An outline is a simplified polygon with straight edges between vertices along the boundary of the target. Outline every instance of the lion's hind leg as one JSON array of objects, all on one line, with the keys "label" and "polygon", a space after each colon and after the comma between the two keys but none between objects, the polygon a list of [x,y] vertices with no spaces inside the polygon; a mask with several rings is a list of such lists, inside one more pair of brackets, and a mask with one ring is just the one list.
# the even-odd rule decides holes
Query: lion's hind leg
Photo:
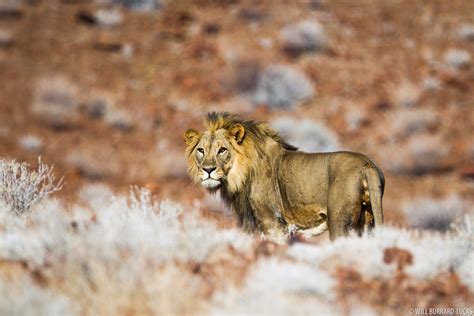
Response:
[{"label": "lion's hind leg", "polygon": [[327,214],[329,231],[331,240],[348,235],[350,229],[355,229],[359,233],[362,211],[362,201],[360,193],[360,186],[358,182],[350,181],[351,182],[341,181],[339,183],[335,183],[330,189],[328,197],[328,210]]}]

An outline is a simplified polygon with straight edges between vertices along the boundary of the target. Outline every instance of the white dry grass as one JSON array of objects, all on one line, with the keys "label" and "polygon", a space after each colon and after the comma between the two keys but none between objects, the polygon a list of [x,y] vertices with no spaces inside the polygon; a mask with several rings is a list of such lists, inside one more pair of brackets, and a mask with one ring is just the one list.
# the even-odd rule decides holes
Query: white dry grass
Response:
[{"label": "white dry grass", "polygon": [[72,315],[76,314],[76,308],[72,302],[64,295],[54,291],[40,287],[27,276],[22,276],[17,279],[12,280],[7,277],[0,277],[0,314],[12,316],[53,316]]},{"label": "white dry grass", "polygon": [[[48,199],[32,205],[26,216],[16,216],[4,200],[0,201],[0,315],[59,315],[182,314],[208,313],[218,315],[262,314],[285,315],[296,313],[334,315],[340,314],[336,293],[337,281],[332,275],[337,267],[350,267],[368,278],[392,278],[397,266],[384,263],[384,250],[391,247],[403,248],[412,254],[414,262],[405,268],[406,273],[416,279],[429,280],[444,272],[456,272],[464,283],[474,292],[474,216],[458,217],[452,229],[445,233],[398,229],[388,227],[376,228],[372,235],[354,236],[339,239],[332,243],[312,244],[297,243],[277,254],[270,256],[258,256],[253,263],[256,239],[236,229],[220,229],[199,215],[196,209],[184,210],[180,205],[170,201],[155,201],[149,191],[135,188],[126,196],[115,196],[106,185],[98,183],[84,187],[79,195],[81,204],[68,207],[56,200]],[[208,275],[210,267],[216,263],[216,258],[239,259],[251,265],[240,286]],[[443,208],[459,209],[457,198],[445,200]],[[414,203],[418,213],[432,214],[429,205]],[[195,273],[191,266],[206,266],[204,274]],[[44,284],[39,284],[32,271],[40,274]],[[371,313],[370,309],[359,309],[364,312]]]},{"label": "white dry grass", "polygon": [[[225,251],[230,247],[239,252],[249,251],[253,239],[237,230],[219,230],[211,223],[200,218],[195,211],[184,212],[179,205],[168,201],[159,202],[153,201],[149,192],[145,190],[134,190],[129,197],[121,196],[107,200],[108,192],[104,191],[104,197],[99,197],[94,205],[76,206],[69,210],[56,201],[48,200],[34,207],[28,217],[18,217],[6,212],[0,212],[0,259],[10,262],[27,262],[29,267],[45,270],[49,278],[63,280],[59,290],[79,307],[79,313],[112,314],[124,313],[127,309],[140,307],[138,313],[152,310],[157,313],[172,313],[191,312],[202,302],[201,291],[206,285],[196,277],[185,271],[173,270],[174,264],[191,262],[202,263],[213,253]],[[82,196],[91,196],[86,191]],[[31,295],[26,291],[25,296]]]},{"label": "white dry grass", "polygon": [[413,264],[407,266],[405,271],[414,278],[422,280],[428,280],[441,273],[450,271],[457,272],[465,284],[474,290],[474,273],[471,272],[474,253],[473,223],[474,217],[465,217],[457,230],[445,234],[393,228],[388,227],[375,229],[372,235],[365,235],[360,238],[355,236],[339,239],[332,243],[320,246],[304,244],[297,244],[289,249],[288,254],[295,259],[305,261],[312,264],[330,269],[340,266],[350,267],[358,271],[363,275],[374,278],[390,278],[396,269],[395,264],[388,265],[383,262],[384,250],[391,247],[396,247],[409,251],[413,257]]},{"label": "white dry grass", "polygon": [[297,263],[272,259],[264,259],[257,262],[250,271],[242,288],[238,289],[231,289],[227,292],[218,292],[214,297],[212,315],[236,315],[253,314],[272,315],[309,314],[337,315],[338,310],[332,302],[334,298],[332,290],[335,285],[335,281],[326,272],[311,264],[305,263]]}]

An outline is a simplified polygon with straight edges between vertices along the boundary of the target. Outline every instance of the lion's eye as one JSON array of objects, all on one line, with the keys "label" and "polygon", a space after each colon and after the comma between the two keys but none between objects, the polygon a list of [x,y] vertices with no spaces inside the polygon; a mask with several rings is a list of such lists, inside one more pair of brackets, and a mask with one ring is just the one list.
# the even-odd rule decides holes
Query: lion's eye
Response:
[{"label": "lion's eye", "polygon": [[204,149],[202,148],[198,148],[197,150],[200,154],[204,154]]},{"label": "lion's eye", "polygon": [[227,150],[227,149],[223,147],[221,147],[218,152],[219,154],[223,154],[228,151]]}]

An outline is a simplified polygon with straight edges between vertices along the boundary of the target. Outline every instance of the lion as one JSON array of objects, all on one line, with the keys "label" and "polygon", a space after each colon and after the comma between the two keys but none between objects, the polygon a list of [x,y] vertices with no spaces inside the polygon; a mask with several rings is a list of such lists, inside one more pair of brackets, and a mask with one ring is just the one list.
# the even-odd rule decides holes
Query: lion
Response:
[{"label": "lion", "polygon": [[329,229],[329,236],[331,240],[347,235],[352,229],[361,235],[365,229],[371,230],[374,226],[383,224],[382,200],[385,183],[383,173],[372,160],[360,153],[346,151],[323,153],[306,153],[289,144],[274,130],[265,123],[242,119],[229,113],[210,112],[205,119],[205,131],[201,132],[191,129],[184,133],[188,163],[188,173],[194,182],[201,185],[212,193],[220,192],[220,196],[236,215],[239,225],[248,232],[260,232],[272,239],[288,238],[291,234],[300,233],[306,236],[318,235]]}]

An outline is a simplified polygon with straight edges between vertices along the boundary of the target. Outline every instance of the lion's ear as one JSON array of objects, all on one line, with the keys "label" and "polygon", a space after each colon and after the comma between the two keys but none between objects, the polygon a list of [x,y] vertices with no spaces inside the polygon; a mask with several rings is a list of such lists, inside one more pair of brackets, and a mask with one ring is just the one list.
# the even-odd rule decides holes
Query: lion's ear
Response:
[{"label": "lion's ear", "polygon": [[199,137],[200,136],[199,132],[196,131],[192,129],[188,129],[183,135],[185,143],[188,145],[190,145],[196,142],[196,141]]},{"label": "lion's ear", "polygon": [[229,135],[234,138],[237,143],[240,144],[242,141],[244,137],[245,133],[245,128],[240,124],[234,124],[229,130]]}]

